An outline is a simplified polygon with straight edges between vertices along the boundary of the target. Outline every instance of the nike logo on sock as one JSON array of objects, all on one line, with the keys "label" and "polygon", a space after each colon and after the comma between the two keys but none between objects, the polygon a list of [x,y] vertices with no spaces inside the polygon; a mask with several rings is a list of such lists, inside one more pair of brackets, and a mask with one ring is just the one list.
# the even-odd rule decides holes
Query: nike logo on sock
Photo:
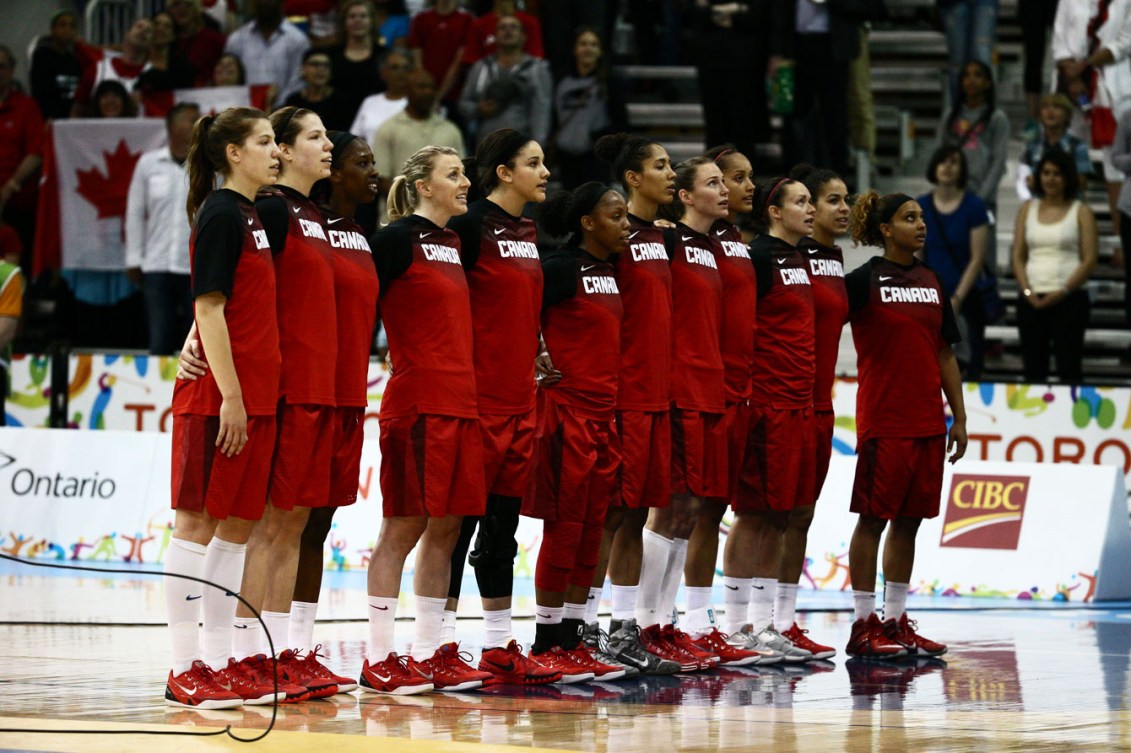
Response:
[{"label": "nike logo on sock", "polygon": [[387,606],[380,606],[372,605],[371,604],[372,608],[382,611],[386,611],[390,608]]},{"label": "nike logo on sock", "polygon": [[194,600],[201,599],[203,595],[190,596],[185,596],[185,600],[190,600],[188,601]]},{"label": "nike logo on sock", "polygon": [[730,590],[738,591],[739,589],[739,587],[732,586],[726,585],[725,587]]},{"label": "nike logo on sock", "polygon": [[539,612],[538,616],[544,619],[551,619],[551,615],[547,614],[540,614]]},{"label": "nike logo on sock", "polygon": [[754,585],[753,588],[759,590],[764,590],[764,586],[762,586]]},{"label": "nike logo on sock", "polygon": [[592,600],[595,599],[595,596],[591,594],[588,596],[588,600]]},{"label": "nike logo on sock", "polygon": [[239,624],[235,624],[233,627],[236,629],[248,629],[249,625]]}]

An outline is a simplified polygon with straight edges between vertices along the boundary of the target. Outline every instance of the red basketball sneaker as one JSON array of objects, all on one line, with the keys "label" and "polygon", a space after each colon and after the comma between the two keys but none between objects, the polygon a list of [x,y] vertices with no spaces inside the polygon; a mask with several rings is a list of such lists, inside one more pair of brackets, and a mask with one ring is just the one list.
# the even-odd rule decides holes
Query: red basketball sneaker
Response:
[{"label": "red basketball sneaker", "polygon": [[807,637],[808,631],[799,627],[795,621],[792,626],[781,634],[788,639],[797,647],[812,653],[814,659],[819,660],[833,658],[837,653],[835,648],[819,644]]},{"label": "red basketball sneaker", "polygon": [[287,649],[278,654],[278,664],[281,678],[285,678],[288,683],[308,687],[312,699],[324,698],[335,695],[338,691],[337,685],[331,680],[317,675],[312,667],[299,656],[297,650]]},{"label": "red basketball sneaker", "polygon": [[647,651],[663,659],[672,661],[679,665],[681,672],[696,672],[700,667],[699,659],[676,646],[671,642],[663,629],[658,625],[653,625],[641,630],[640,634],[642,644]]},{"label": "red basketball sneaker", "polygon": [[562,676],[558,682],[565,684],[571,684],[593,680],[595,675],[593,669],[586,664],[578,661],[577,657],[556,646],[540,654],[531,653],[531,658],[548,669],[558,672]]},{"label": "red basketball sneaker", "polygon": [[899,658],[907,655],[907,648],[887,635],[884,626],[873,612],[867,619],[856,620],[852,627],[850,638],[845,651],[852,657],[877,658]]},{"label": "red basketball sneaker", "polygon": [[266,705],[277,701],[281,702],[285,700],[286,692],[281,688],[277,693],[272,682],[262,682],[257,676],[245,671],[241,664],[230,658],[227,667],[214,674],[215,682],[222,688],[240,696],[245,705]]},{"label": "red basketball sneaker", "polygon": [[319,644],[302,659],[303,664],[312,676],[334,683],[337,687],[337,693],[341,694],[348,693],[358,687],[357,682],[350,678],[338,675],[320,662],[319,658],[328,658],[320,652],[323,646]]},{"label": "red basketball sneaker", "polygon": [[[275,664],[262,653],[243,659],[238,663],[242,671],[260,685],[275,687],[276,679]],[[286,695],[279,703],[296,703],[310,699],[310,689],[305,686],[287,682],[280,666],[277,675],[278,690]]]},{"label": "red basketball sneaker", "polygon": [[395,695],[410,695],[431,692],[434,686],[430,678],[423,674],[418,664],[409,656],[401,656],[392,651],[385,660],[372,665],[366,659],[358,683],[360,689],[365,692]]},{"label": "red basketball sneaker", "polygon": [[190,708],[209,709],[221,709],[234,708],[242,705],[243,701],[237,693],[225,689],[217,684],[214,673],[204,662],[198,660],[193,662],[190,668],[184,672],[175,675],[170,671],[165,692],[165,700],[168,705]]},{"label": "red basketball sneaker", "polygon": [[470,654],[459,651],[458,643],[450,642],[439,647],[433,656],[421,663],[422,670],[432,678],[434,690],[453,692],[476,689],[494,677],[491,673],[474,669],[465,661],[464,656],[468,661],[472,658]]},{"label": "red basketball sneaker", "polygon": [[718,657],[720,666],[745,666],[758,663],[763,656],[759,651],[748,650],[732,645],[727,642],[728,637],[713,626],[709,632],[692,640],[695,646]]},{"label": "red basketball sneaker", "polygon": [[505,648],[497,647],[483,650],[478,668],[491,674],[493,678],[488,684],[511,684],[528,686],[549,684],[562,680],[561,672],[547,667],[539,662],[524,655],[517,641],[512,639]]},{"label": "red basketball sneaker", "polygon": [[604,663],[594,658],[588,649],[583,643],[572,650],[562,650],[571,656],[578,665],[592,671],[595,681],[611,681],[623,678],[627,670],[621,666],[616,666]]},{"label": "red basketball sneaker", "polygon": [[702,649],[693,642],[690,636],[673,625],[664,626],[664,639],[679,649],[695,658],[699,670],[707,670],[719,664],[720,658],[715,653]]},{"label": "red basketball sneaker", "polygon": [[926,638],[916,633],[917,622],[908,619],[906,612],[897,620],[893,619],[887,620],[883,623],[886,635],[907,648],[908,653],[912,655],[935,656],[940,656],[946,653],[948,649],[946,645]]}]

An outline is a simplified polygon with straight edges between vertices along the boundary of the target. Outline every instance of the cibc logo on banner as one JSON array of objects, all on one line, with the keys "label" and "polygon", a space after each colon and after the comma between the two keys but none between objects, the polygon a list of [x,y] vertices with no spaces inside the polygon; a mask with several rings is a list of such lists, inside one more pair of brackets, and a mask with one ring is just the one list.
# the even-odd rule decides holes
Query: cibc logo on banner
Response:
[{"label": "cibc logo on banner", "polygon": [[1022,525],[1030,477],[953,474],[948,498],[940,543],[941,547],[1011,550],[1017,549]]}]

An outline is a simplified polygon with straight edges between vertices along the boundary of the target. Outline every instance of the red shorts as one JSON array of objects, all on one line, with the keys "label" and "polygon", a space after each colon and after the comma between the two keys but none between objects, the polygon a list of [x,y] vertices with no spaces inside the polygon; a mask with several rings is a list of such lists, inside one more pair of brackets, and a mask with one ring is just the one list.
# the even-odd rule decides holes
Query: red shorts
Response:
[{"label": "red shorts", "polygon": [[219,416],[178,415],[173,420],[171,479],[173,509],[207,513],[212,519],[223,520],[230,516],[255,521],[262,518],[267,498],[267,490],[276,435],[276,418],[272,416],[250,416],[247,422],[248,442],[240,453],[232,457],[225,456],[214,446],[219,430]]},{"label": "red shorts", "polygon": [[671,456],[671,492],[689,494],[701,497],[721,497],[727,493],[727,461],[728,443],[726,413],[709,413],[672,407],[671,412],[672,451]]},{"label": "red shorts", "polygon": [[750,431],[751,409],[748,401],[727,404],[726,423],[728,450],[727,479],[727,495],[726,500],[733,500],[737,497],[739,479],[750,441]]},{"label": "red shorts", "polygon": [[514,415],[481,415],[480,422],[483,444],[485,485],[489,494],[511,497],[522,497],[527,490],[535,455],[537,420],[538,416],[536,408],[525,413]]},{"label": "red shorts", "polygon": [[750,438],[743,468],[740,474],[737,495],[731,500],[735,512],[787,512],[798,506],[811,505],[814,498],[813,493],[815,456],[813,415],[811,409],[776,409],[771,406],[752,404],[750,411]]},{"label": "red shorts", "polygon": [[890,520],[898,517],[924,519],[939,515],[946,451],[946,435],[930,437],[910,438],[876,438],[865,440],[858,448],[858,456],[850,508],[852,512]]},{"label": "red shorts", "polygon": [[337,417],[336,407],[330,406],[301,404],[295,405],[280,402],[278,412],[278,429],[268,497],[271,504],[278,509],[290,511],[298,506],[311,508],[325,506],[330,494],[330,468],[335,424]]},{"label": "red shorts", "polygon": [[558,403],[547,395],[544,402],[543,429],[537,451],[536,482],[534,493],[524,499],[522,509],[524,515],[549,521],[603,524],[608,503],[613,491],[620,462],[620,450],[614,419],[600,420],[577,415],[570,406]]},{"label": "red shorts", "polygon": [[671,430],[670,411],[655,412],[623,411],[617,413],[617,432],[619,437],[622,457],[619,472],[619,495],[614,488],[612,503],[635,509],[667,507],[670,503],[671,477]]},{"label": "red shorts", "polygon": [[337,407],[333,419],[333,431],[330,464],[329,495],[322,505],[312,505],[312,507],[341,507],[355,504],[359,488],[360,463],[364,439],[363,425],[365,409],[360,407]]},{"label": "red shorts", "polygon": [[400,417],[379,419],[381,460],[380,478],[384,517],[429,517],[481,515],[485,512],[487,494],[484,487],[482,437],[478,420],[439,415],[419,414]]},{"label": "red shorts", "polygon": [[815,448],[815,483],[813,497],[813,504],[820,496],[828,473],[832,451],[832,441],[835,418],[835,413],[831,410],[815,410],[814,414]]}]

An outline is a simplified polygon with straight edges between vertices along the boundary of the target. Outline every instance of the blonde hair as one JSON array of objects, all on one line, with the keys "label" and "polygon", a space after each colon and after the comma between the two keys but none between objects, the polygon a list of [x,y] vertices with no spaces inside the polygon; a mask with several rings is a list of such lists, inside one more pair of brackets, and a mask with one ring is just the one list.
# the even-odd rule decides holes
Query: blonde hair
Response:
[{"label": "blonde hair", "polygon": [[401,174],[394,179],[389,192],[388,201],[388,214],[391,221],[413,214],[420,202],[420,198],[415,183],[420,180],[427,180],[431,174],[437,158],[446,155],[459,157],[458,151],[450,147],[432,145],[423,147],[406,160]]}]

